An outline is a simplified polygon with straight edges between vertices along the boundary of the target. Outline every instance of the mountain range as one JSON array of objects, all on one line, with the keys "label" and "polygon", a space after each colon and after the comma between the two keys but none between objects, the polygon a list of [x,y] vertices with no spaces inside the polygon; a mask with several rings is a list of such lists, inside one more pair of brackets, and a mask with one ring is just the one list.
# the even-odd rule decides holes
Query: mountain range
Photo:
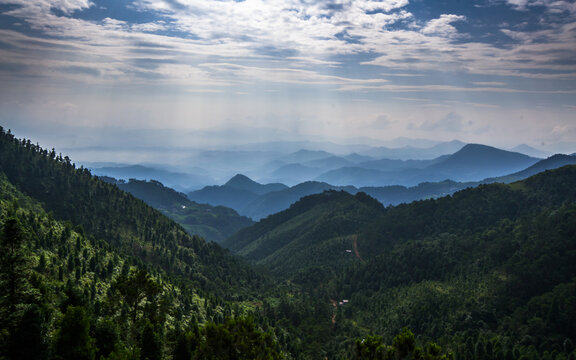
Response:
[{"label": "mountain range", "polygon": [[572,165],[541,173],[513,184],[488,184],[457,192],[451,196],[426,200],[385,208],[364,193],[353,195],[344,192],[330,191],[302,198],[287,209],[238,232],[223,243],[231,249],[257,265],[268,268],[276,277],[299,284],[318,296],[329,296],[334,308],[334,338],[365,328],[373,329],[391,339],[393,330],[406,325],[427,337],[450,339],[452,349],[465,359],[519,358],[523,355],[544,359],[552,344],[565,353],[576,353],[572,344],[563,351],[562,344],[571,344],[576,328],[572,319],[576,314],[575,289],[576,228],[574,218],[576,211],[576,166]]},{"label": "mountain range", "polygon": [[[368,359],[383,358],[412,359],[570,359],[576,357],[576,221],[576,165],[543,171],[518,182],[516,177],[572,161],[564,156],[554,156],[509,177],[511,183],[482,184],[444,196],[386,207],[366,193],[335,190],[305,196],[286,209],[246,227],[223,241],[237,256],[217,244],[187,233],[184,228],[130,193],[120,189],[114,180],[93,176],[88,169],[75,166],[71,159],[0,130],[0,284],[5,291],[0,298],[0,358],[15,359],[256,359]],[[154,181],[132,181],[127,188],[157,206],[182,206],[183,196]],[[291,190],[281,185],[264,186],[240,175],[230,181],[229,188],[266,196]],[[447,181],[441,185],[448,188],[458,183]],[[422,191],[432,183],[422,183]]]},{"label": "mountain range", "polygon": [[[388,143],[390,147],[379,147],[364,145],[341,145],[330,143],[306,142],[284,142],[237,146],[228,149],[214,150],[182,149],[178,156],[173,156],[165,163],[133,165],[135,164],[93,163],[85,164],[94,174],[122,179],[156,180],[179,191],[187,192],[200,189],[210,185],[222,185],[237,173],[243,174],[261,183],[281,183],[291,186],[307,181],[321,181],[335,185],[372,186],[395,185],[414,186],[423,181],[462,180],[451,177],[452,173],[445,174],[448,169],[425,169],[434,163],[443,161],[468,145],[457,140],[446,142],[434,142],[421,140],[400,139]],[[550,154],[522,144],[510,151],[527,154],[535,158],[544,158]],[[491,173],[475,174],[469,170],[461,175],[478,180],[479,175],[486,177],[498,176],[515,171],[511,170],[505,173]],[[178,166],[174,165],[175,158],[181,159]],[[498,170],[497,166],[483,170]]]},{"label": "mountain range", "polygon": [[[252,190],[258,188],[257,183],[241,175],[237,175],[229,181],[233,183],[240,178],[251,186],[243,186],[239,183],[231,187],[229,183],[219,186],[211,186],[186,194],[190,199],[197,202],[231,207],[243,215],[258,220],[274,213],[284,210],[303,196],[319,193],[328,190],[343,190],[353,194],[363,191],[386,205],[395,205],[421,199],[445,196],[466,188],[477,186],[482,183],[501,182],[510,182],[524,179],[539,172],[570,164],[576,164],[576,157],[560,154],[541,160],[517,153],[502,150],[482,145],[471,144],[464,147],[452,155],[445,155],[433,160],[381,160],[367,162],[369,168],[346,168],[336,171],[341,175],[335,185],[325,181],[308,181],[289,187],[278,184],[267,188],[275,191],[262,191],[258,194]],[[374,179],[383,176],[384,172],[373,168],[379,166],[395,169],[395,173],[388,171],[389,182],[395,185],[379,186],[343,186],[352,178]],[[400,184],[405,183],[408,177],[413,184],[416,178],[422,181],[416,185],[406,186]],[[389,180],[395,176],[397,181]]]}]

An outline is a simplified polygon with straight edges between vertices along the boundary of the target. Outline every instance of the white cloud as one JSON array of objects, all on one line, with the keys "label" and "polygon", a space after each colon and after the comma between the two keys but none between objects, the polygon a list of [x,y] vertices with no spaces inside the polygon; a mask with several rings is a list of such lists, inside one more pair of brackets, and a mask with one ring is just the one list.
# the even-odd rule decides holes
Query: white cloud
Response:
[{"label": "white cloud", "polygon": [[439,35],[445,37],[451,37],[459,35],[457,29],[451,23],[467,20],[465,16],[450,14],[443,14],[439,18],[430,20],[426,25],[421,31],[423,34],[430,35]]},{"label": "white cloud", "polygon": [[545,7],[548,12],[555,13],[561,13],[565,12],[572,13],[576,13],[576,5],[573,1],[559,0],[506,0],[506,3],[516,9],[523,11],[527,10],[530,7]]},{"label": "white cloud", "polygon": [[[343,0],[321,1],[281,0],[210,1],[200,0],[138,0],[135,5],[141,11],[160,11],[163,20],[132,24],[109,17],[99,22],[87,21],[65,16],[57,16],[49,9],[56,8],[68,14],[95,6],[89,0],[0,0],[3,4],[19,4],[19,8],[8,10],[11,15],[20,17],[36,29],[44,32],[50,39],[27,36],[6,30],[2,31],[2,40],[14,47],[0,51],[1,61],[26,66],[30,75],[46,77],[53,76],[91,84],[104,83],[173,84],[191,91],[196,88],[218,91],[222,88],[259,82],[324,85],[347,91],[428,91],[509,92],[540,91],[535,89],[509,87],[509,82],[493,81],[475,84],[472,88],[431,83],[424,74],[428,71],[483,75],[522,77],[532,79],[576,79],[576,66],[571,59],[576,58],[576,23],[568,23],[538,31],[501,30],[518,43],[505,47],[470,41],[453,26],[454,22],[467,21],[463,15],[445,14],[420,26],[414,15],[406,11],[407,0]],[[388,71],[362,79],[340,73],[349,65],[342,62],[342,54],[350,57],[369,53],[372,59],[359,62],[353,66],[379,66]],[[575,4],[565,1],[540,1],[549,8],[572,10]],[[398,85],[407,77],[421,77],[417,85]],[[515,1],[509,4],[517,7],[534,6],[538,1]],[[188,34],[186,38],[160,35],[169,31]],[[390,27],[401,22],[405,25],[400,29]],[[63,69],[77,69],[68,74]],[[562,93],[570,93],[565,89],[556,89]]]}]

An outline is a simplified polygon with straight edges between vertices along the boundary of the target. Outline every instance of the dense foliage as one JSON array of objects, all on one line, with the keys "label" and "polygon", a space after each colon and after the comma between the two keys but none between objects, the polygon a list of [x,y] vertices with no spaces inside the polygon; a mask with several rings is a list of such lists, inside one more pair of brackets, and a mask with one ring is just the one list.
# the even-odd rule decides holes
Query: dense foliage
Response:
[{"label": "dense foliage", "polygon": [[[363,205],[359,202],[349,204],[344,218],[337,215],[342,198],[353,199],[351,195],[335,192],[305,198],[286,211],[272,216],[230,238],[227,244],[249,258],[269,265],[275,274],[299,283],[334,304],[334,332],[326,348],[333,354],[349,354],[347,339],[377,333],[389,342],[400,328],[407,326],[420,336],[429,339],[437,339],[460,359],[524,358],[531,359],[562,359],[575,356],[576,280],[576,167],[568,166],[508,185],[500,184],[483,185],[444,198],[425,200],[362,214]],[[324,249],[325,262],[314,256],[316,248]],[[305,256],[294,250],[304,243],[309,251]],[[345,257],[344,249],[351,249],[354,244],[358,253]],[[348,226],[351,214],[357,214],[356,227]],[[304,276],[294,269],[314,269]],[[281,260],[290,255],[290,262]]]},{"label": "dense foliage", "polygon": [[[215,244],[206,243],[140,200],[74,166],[69,159],[0,130],[0,287],[0,359],[344,359],[575,359],[576,348],[576,166],[542,173],[518,183],[484,185],[446,197],[386,208],[367,195],[332,191],[304,198],[285,211],[272,216],[230,238],[227,244],[259,265],[253,269]],[[266,267],[277,277],[266,276]]]},{"label": "dense foliage", "polygon": [[101,181],[84,168],[76,168],[69,158],[41,148],[27,140],[19,140],[2,129],[0,137],[0,170],[5,174],[8,181],[15,185],[24,193],[42,203],[47,212],[51,212],[56,219],[65,220],[82,227],[87,234],[104,240],[124,254],[136,257],[145,262],[155,265],[172,274],[189,278],[199,288],[225,296],[240,294],[245,296],[255,290],[266,281],[262,276],[226,253],[223,249],[212,243],[208,243],[198,236],[191,236],[180,226],[149,206],[144,202],[121,190],[114,185]]},{"label": "dense foliage", "polygon": [[185,194],[177,192],[170,188],[166,187],[159,182],[154,180],[148,181],[131,179],[127,182],[108,178],[107,181],[115,184],[121,189],[130,193],[136,197],[143,200],[149,205],[159,210],[164,214],[178,223],[191,235],[198,235],[209,241],[220,242],[243,228],[253,224],[249,218],[239,215],[235,210],[221,206],[214,206],[203,204],[199,204],[188,199]]},{"label": "dense foliage", "polygon": [[[268,358],[303,358],[319,349],[318,343],[305,341],[328,329],[329,313],[320,322],[313,319],[329,305],[304,296],[294,285],[273,282],[262,272],[253,270],[218,246],[186,233],[181,227],[133,196],[92,176],[84,168],[76,169],[70,161],[0,130],[0,257],[0,279],[3,292],[0,299],[0,359],[101,359],[153,359],[176,358],[180,351],[200,359],[208,353],[221,354],[213,358],[251,358],[255,348]],[[219,353],[224,342],[227,353]],[[61,196],[52,196],[51,190]]]}]

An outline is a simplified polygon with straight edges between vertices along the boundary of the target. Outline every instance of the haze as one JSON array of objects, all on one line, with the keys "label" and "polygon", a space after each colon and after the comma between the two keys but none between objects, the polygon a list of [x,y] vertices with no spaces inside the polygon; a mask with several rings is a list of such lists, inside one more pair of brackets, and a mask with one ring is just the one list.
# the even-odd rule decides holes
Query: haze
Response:
[{"label": "haze", "polygon": [[224,1],[184,0],[0,0],[0,124],[17,134],[70,154],[76,161],[173,162],[184,161],[186,152],[254,143],[289,141],[328,141],[341,144],[384,145],[399,137],[440,141],[458,140],[508,148],[524,143],[551,152],[575,152],[576,132],[576,1],[547,0],[410,1],[406,0],[267,0]]}]

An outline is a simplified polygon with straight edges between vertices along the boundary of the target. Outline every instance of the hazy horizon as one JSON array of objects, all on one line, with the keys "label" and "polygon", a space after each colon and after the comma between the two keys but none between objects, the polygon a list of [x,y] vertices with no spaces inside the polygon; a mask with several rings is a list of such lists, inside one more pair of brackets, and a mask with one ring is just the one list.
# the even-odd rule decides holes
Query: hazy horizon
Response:
[{"label": "hazy horizon", "polygon": [[68,153],[78,161],[111,161],[130,148],[125,157],[138,164],[153,161],[146,153],[164,149],[176,153],[181,149],[219,149],[248,144],[287,141],[315,141],[376,146],[383,146],[398,138],[477,143],[508,149],[524,144],[552,153],[576,151],[576,62],[576,1],[496,0],[426,2],[419,0],[297,0],[247,1],[135,0],[120,2],[109,0],[0,0],[0,125],[47,147]]}]

